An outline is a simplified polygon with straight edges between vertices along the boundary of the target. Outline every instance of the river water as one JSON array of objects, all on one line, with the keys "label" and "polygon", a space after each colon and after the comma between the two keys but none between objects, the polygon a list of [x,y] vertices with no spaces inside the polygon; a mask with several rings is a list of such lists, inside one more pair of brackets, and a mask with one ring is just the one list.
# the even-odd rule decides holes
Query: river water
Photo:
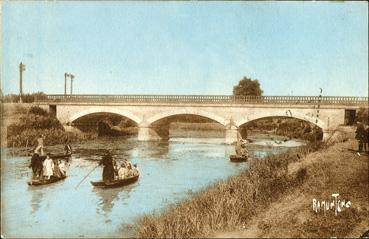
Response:
[{"label": "river water", "polygon": [[[74,152],[68,173],[68,177],[63,181],[43,186],[28,186],[27,182],[32,174],[28,167],[29,157],[19,156],[24,149],[5,149],[1,158],[1,177],[2,234],[6,237],[33,237],[37,238],[44,237],[123,237],[132,236],[133,231],[132,226],[139,217],[148,213],[157,213],[170,204],[178,202],[189,197],[193,193],[211,184],[247,169],[249,163],[231,163],[228,159],[230,154],[234,154],[234,146],[223,144],[224,138],[220,134],[207,131],[198,137],[181,137],[174,133],[169,141],[153,142],[139,142],[136,137],[100,138],[96,140],[73,145]],[[128,186],[114,189],[101,189],[92,187],[89,181],[101,179],[102,168],[98,167],[76,188],[79,183],[97,164],[99,160],[106,150],[110,151],[116,160],[128,159],[132,163],[137,163],[141,172],[139,180],[135,183]],[[261,158],[269,154],[277,154],[302,144],[302,142],[292,140],[285,142],[273,139],[269,137],[254,137],[248,148],[253,159]],[[63,146],[46,147],[48,151],[55,153],[62,152]]]}]

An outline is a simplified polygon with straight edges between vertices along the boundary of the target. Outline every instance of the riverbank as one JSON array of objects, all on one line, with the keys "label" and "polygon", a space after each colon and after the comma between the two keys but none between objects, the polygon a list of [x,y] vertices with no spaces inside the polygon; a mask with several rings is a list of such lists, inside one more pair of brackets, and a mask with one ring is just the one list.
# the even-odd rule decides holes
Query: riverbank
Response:
[{"label": "riverbank", "polygon": [[[211,186],[196,194],[192,198],[171,207],[159,215],[146,215],[138,223],[138,237],[333,237],[359,236],[365,232],[365,226],[369,225],[368,217],[368,161],[367,156],[360,156],[349,150],[356,147],[355,140],[342,137],[345,142],[337,143],[329,147],[313,145],[301,148],[297,151],[252,162],[248,171]],[[312,210],[312,199],[325,200],[332,198],[331,193],[340,193],[340,199],[350,200],[353,206],[335,216],[330,210],[325,215],[321,213],[317,214]]]},{"label": "riverbank", "polygon": [[[239,225],[236,229],[227,231],[217,232],[210,237],[230,238],[243,237],[241,238],[252,237],[324,237],[360,237],[365,231],[369,230],[368,175],[368,154],[363,154],[359,155],[355,152],[350,150],[357,149],[356,140],[351,140],[333,145],[324,151],[319,151],[308,155],[301,161],[290,164],[288,168],[289,174],[292,175],[299,170],[304,170],[306,175],[302,183],[296,187],[289,190],[279,199],[263,209],[243,225]],[[334,210],[327,211],[325,214],[321,211],[317,213],[313,211],[313,199],[332,201],[334,193],[338,193],[341,200],[348,200],[352,203],[350,208],[347,208],[336,216]]]},{"label": "riverbank", "polygon": [[96,138],[96,135],[91,133],[73,132],[67,132],[56,118],[48,114],[46,110],[32,104],[3,104],[1,115],[2,116],[1,125],[2,139],[1,141],[2,147],[32,147],[36,146],[36,140],[42,133],[45,137],[45,145],[48,146],[52,145],[79,142]]}]

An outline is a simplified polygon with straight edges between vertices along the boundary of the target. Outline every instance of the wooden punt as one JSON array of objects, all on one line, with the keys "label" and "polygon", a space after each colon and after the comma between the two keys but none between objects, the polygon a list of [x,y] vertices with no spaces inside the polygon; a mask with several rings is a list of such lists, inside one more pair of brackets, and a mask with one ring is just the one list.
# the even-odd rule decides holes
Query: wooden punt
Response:
[{"label": "wooden punt", "polygon": [[45,179],[39,180],[33,180],[26,182],[29,184],[27,185],[33,186],[37,186],[49,184],[57,182],[61,180],[63,180],[67,177],[65,176],[64,176],[60,178],[54,177],[52,176],[49,180]]},{"label": "wooden punt", "polygon": [[108,182],[104,182],[103,180],[95,181],[91,181],[91,184],[96,187],[105,188],[109,188],[125,186],[133,183],[137,181],[139,177],[139,175],[137,175],[125,179],[121,179],[115,180]]},{"label": "wooden punt", "polygon": [[248,159],[248,157],[244,157],[235,155],[231,155],[230,157],[230,161],[233,162],[246,162]]}]

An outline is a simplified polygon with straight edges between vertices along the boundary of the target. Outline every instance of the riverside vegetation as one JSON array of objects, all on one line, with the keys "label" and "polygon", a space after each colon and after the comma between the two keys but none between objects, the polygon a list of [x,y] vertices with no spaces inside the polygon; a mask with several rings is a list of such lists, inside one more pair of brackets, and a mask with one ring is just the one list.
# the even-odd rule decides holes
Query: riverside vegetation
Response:
[{"label": "riverside vegetation", "polygon": [[28,107],[10,106],[7,108],[17,108],[15,109],[8,109],[8,111],[14,111],[5,116],[11,121],[7,126],[7,136],[6,141],[8,147],[32,147],[37,145],[36,139],[42,134],[45,136],[45,145],[51,145],[68,143],[88,140],[96,138],[96,134],[88,133],[67,132],[56,118],[40,107],[34,106]]},{"label": "riverside vegetation", "polygon": [[[137,228],[137,236],[147,238],[167,238],[214,237],[215,232],[237,231],[234,233],[222,233],[219,237],[255,237],[259,236],[276,237],[328,237],[335,236],[342,237],[355,235],[355,230],[359,229],[356,236],[360,236],[368,222],[367,192],[368,186],[367,177],[367,161],[354,159],[349,161],[345,158],[356,155],[344,148],[349,144],[352,146],[355,142],[343,133],[328,144],[320,143],[310,144],[293,151],[259,160],[252,161],[248,170],[238,175],[212,185],[197,193],[192,197],[168,208],[159,214],[145,215],[139,220]],[[325,198],[337,192],[344,196],[358,205],[343,212],[336,217],[331,215],[317,215],[311,211],[311,199],[316,198]],[[289,208],[288,199],[284,198],[291,192],[297,193],[296,197],[305,201],[302,205],[299,200],[291,201],[292,206],[296,202],[296,212]],[[243,234],[242,230],[253,229],[250,223],[254,220],[260,234]],[[305,157],[310,161],[316,161],[313,166],[296,167],[291,169],[291,165],[298,165],[305,161]],[[269,214],[260,214],[268,208],[275,216],[274,220],[269,220]],[[283,200],[288,202],[278,207],[273,207],[274,204]],[[278,233],[280,228],[284,229],[283,233]],[[307,217],[300,220],[301,215]],[[336,143],[337,140],[345,143]],[[354,167],[349,167],[355,162]],[[295,227],[298,222],[299,227]]]}]

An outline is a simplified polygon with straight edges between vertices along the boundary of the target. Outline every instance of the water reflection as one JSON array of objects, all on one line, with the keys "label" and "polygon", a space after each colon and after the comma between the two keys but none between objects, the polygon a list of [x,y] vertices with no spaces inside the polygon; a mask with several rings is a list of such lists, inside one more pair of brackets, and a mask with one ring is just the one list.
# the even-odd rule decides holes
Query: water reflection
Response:
[{"label": "water reflection", "polygon": [[33,214],[37,213],[37,212],[41,206],[42,201],[43,201],[44,196],[44,192],[41,187],[36,189],[34,188],[30,188],[29,186],[28,190],[31,194],[31,205],[32,211],[31,209],[31,214]]},{"label": "water reflection", "polygon": [[96,213],[102,215],[106,218],[105,223],[108,223],[112,221],[109,217],[116,203],[119,203],[119,206],[124,205],[124,206],[128,206],[128,202],[130,197],[130,193],[132,189],[136,183],[133,184],[126,187],[112,188],[93,188],[92,192],[96,194],[98,197],[98,202],[96,206]]},{"label": "water reflection", "polygon": [[94,188],[93,191],[95,193],[98,195],[99,199],[96,210],[97,213],[100,214],[100,210],[102,210],[103,211],[105,216],[107,216],[111,211],[114,205],[114,201],[118,200],[119,198],[119,193],[124,189],[122,188],[108,189]]}]

